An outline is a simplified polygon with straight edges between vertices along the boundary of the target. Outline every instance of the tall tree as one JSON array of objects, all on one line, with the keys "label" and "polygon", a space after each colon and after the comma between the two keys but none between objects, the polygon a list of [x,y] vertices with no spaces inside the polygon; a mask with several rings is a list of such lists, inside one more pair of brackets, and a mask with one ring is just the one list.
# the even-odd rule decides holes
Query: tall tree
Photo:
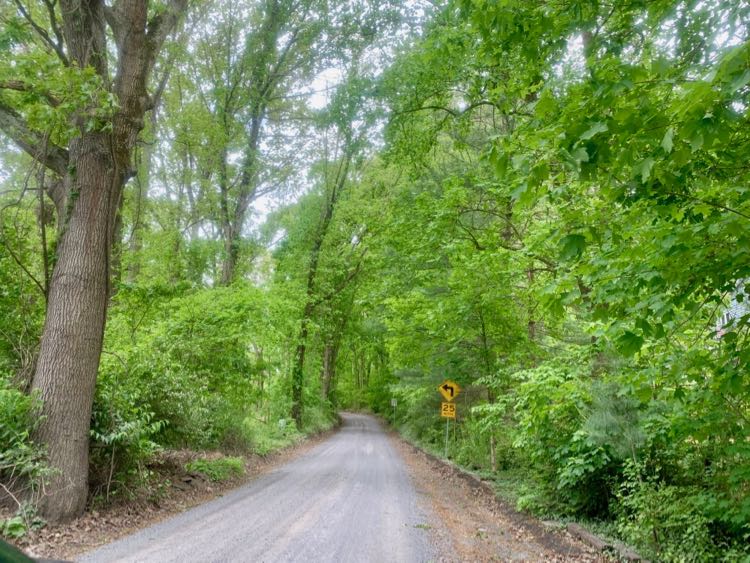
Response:
[{"label": "tall tree", "polygon": [[[268,152],[276,143],[273,138],[282,115],[287,117],[304,99],[299,90],[326,57],[323,33],[330,25],[331,8],[319,0],[264,0],[253,5],[224,2],[217,3],[214,21],[201,30],[192,48],[194,58],[182,67],[180,103],[174,110],[175,126],[183,131],[180,146],[176,147],[181,154],[179,166],[198,181],[198,187],[186,186],[190,196],[210,202],[207,220],[214,223],[223,246],[219,284],[228,285],[235,280],[243,252],[243,235],[253,200],[273,190],[286,179],[287,159],[280,151]],[[187,131],[192,131],[192,137],[184,136]]]},{"label": "tall tree", "polygon": [[[347,79],[339,88],[333,100],[323,113],[324,135],[324,154],[322,182],[323,200],[320,218],[310,236],[311,240],[306,270],[305,301],[302,313],[292,372],[292,416],[299,427],[302,423],[304,371],[309,326],[317,307],[335,296],[337,289],[320,289],[319,270],[321,254],[339,202],[351,180],[351,176],[362,163],[364,150],[367,146],[369,129],[375,115],[368,103],[372,96],[370,80],[359,77],[360,69],[359,57],[355,57],[349,69]],[[358,263],[346,276],[345,285],[359,272]]]},{"label": "tall tree", "polygon": [[[16,144],[60,179],[47,191],[59,211],[60,233],[55,266],[51,276],[47,311],[37,366],[32,385],[43,401],[38,438],[47,445],[50,465],[56,470],[42,501],[42,513],[51,521],[67,520],[81,513],[87,500],[89,427],[93,397],[102,346],[110,283],[110,259],[117,213],[124,185],[132,175],[131,156],[147,111],[152,107],[147,85],[160,49],[187,6],[187,0],[172,0],[153,8],[147,0],[118,0],[109,4],[101,0],[68,0],[37,2],[16,1],[19,20],[36,34],[34,41],[58,59],[54,68],[62,75],[85,77],[104,94],[70,108],[68,121],[71,132],[65,146],[56,144],[33,115],[25,114],[24,97],[13,93],[41,92],[52,109],[60,105],[45,83],[35,82],[33,75],[0,84],[0,127]],[[109,111],[102,111],[101,99],[110,101]]]}]

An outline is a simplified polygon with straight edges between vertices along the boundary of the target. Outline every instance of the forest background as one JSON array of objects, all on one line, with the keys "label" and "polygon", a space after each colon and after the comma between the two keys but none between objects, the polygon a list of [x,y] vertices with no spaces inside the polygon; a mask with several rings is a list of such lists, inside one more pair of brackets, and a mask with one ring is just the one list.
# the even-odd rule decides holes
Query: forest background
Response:
[{"label": "forest background", "polygon": [[0,8],[0,475],[7,502],[18,497],[18,515],[0,526],[10,536],[35,522],[67,520],[93,504],[109,502],[155,485],[148,463],[165,448],[264,453],[331,425],[338,409],[371,409],[426,448],[443,448],[437,384],[450,377],[463,387],[450,440],[451,459],[495,482],[500,494],[535,514],[587,521],[659,560],[737,560],[750,557],[749,318],[745,280],[750,279],[750,6],[732,1],[457,0],[433,3],[303,0],[185,2],[13,0]]}]

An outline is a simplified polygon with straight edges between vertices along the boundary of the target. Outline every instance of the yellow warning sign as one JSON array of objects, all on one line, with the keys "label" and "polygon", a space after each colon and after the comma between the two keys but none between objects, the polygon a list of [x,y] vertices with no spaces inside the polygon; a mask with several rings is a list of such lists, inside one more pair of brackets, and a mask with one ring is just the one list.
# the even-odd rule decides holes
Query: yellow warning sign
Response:
[{"label": "yellow warning sign", "polygon": [[450,418],[456,419],[456,407],[455,403],[443,402],[441,405],[441,417]]},{"label": "yellow warning sign", "polygon": [[453,401],[457,397],[461,390],[459,386],[454,382],[450,380],[446,380],[438,387],[438,391],[439,391],[446,401]]}]

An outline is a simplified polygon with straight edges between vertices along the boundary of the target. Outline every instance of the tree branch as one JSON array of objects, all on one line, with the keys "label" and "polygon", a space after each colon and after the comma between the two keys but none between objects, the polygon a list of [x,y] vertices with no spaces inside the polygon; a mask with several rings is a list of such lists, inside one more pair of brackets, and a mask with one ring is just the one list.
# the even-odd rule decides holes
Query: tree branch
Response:
[{"label": "tree branch", "polygon": [[345,289],[348,284],[360,273],[365,255],[367,254],[368,249],[364,248],[355,267],[348,272],[344,279],[341,280],[333,290],[319,297],[311,303],[313,309],[317,308],[321,304],[328,301]]},{"label": "tree branch", "polygon": [[56,22],[54,10],[54,3],[47,0],[44,2],[50,16],[50,23],[54,33],[58,41],[56,42],[50,37],[49,33],[34,20],[29,12],[20,0],[15,0],[15,3],[20,13],[36,32],[46,45],[54,51],[62,63],[66,66],[70,66],[70,62],[63,49],[62,35]]},{"label": "tree branch", "polygon": [[60,105],[60,101],[48,92],[42,91],[27,83],[20,80],[8,80],[6,81],[0,81],[0,89],[14,90],[20,92],[35,93],[44,97],[52,107],[56,107]]},{"label": "tree branch", "polygon": [[55,7],[58,0],[43,0],[48,13],[50,26],[56,39],[56,44],[60,49],[59,57],[61,55],[65,57],[62,47],[64,44],[64,37],[58,24],[55,12]]},{"label": "tree branch", "polygon": [[14,251],[4,238],[0,240],[8,253],[14,261],[32,281],[46,298],[46,289],[42,284],[28,269],[23,263],[18,255]]},{"label": "tree branch", "polygon": [[0,102],[0,129],[23,150],[33,158],[61,176],[66,176],[69,158],[68,151],[44,140],[41,134],[30,129],[19,114],[9,107]]},{"label": "tree branch", "polygon": [[187,0],[170,0],[166,9],[152,17],[147,26],[147,39],[149,42],[153,53],[158,52],[169,33],[173,30],[182,14],[185,12],[187,5]]}]

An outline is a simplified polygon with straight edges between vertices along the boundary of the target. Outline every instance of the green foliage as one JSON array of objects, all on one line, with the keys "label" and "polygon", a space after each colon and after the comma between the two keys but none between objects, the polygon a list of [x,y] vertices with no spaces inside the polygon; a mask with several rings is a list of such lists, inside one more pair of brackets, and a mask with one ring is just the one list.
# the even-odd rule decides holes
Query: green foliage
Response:
[{"label": "green foliage", "polygon": [[284,381],[275,376],[289,324],[283,320],[289,305],[257,288],[237,286],[233,288],[193,291],[162,286],[140,287],[122,287],[118,293],[109,324],[92,419],[92,481],[101,492],[133,487],[150,479],[147,463],[160,448],[220,449],[240,453],[256,451],[263,454],[297,440],[299,435],[275,435],[274,422],[288,413],[284,406]]},{"label": "green foliage", "polygon": [[[64,146],[83,132],[100,131],[111,131],[112,118],[117,106],[117,99],[105,86],[102,79],[92,67],[80,68],[75,65],[62,65],[57,57],[51,53],[43,50],[27,49],[30,43],[29,36],[15,35],[15,43],[26,44],[24,51],[16,50],[0,51],[0,81],[13,81],[19,85],[17,89],[0,89],[0,101],[11,107],[17,107],[31,129],[49,135],[49,142]],[[79,115],[79,121],[72,118]]]},{"label": "green foliage", "polygon": [[547,362],[536,368],[520,372],[516,376],[522,382],[515,389],[514,407],[517,424],[514,430],[515,437],[513,445],[524,455],[540,475],[543,482],[548,484],[547,494],[552,510],[564,513],[579,513],[594,516],[606,514],[609,507],[609,484],[618,469],[608,448],[585,431],[585,413],[592,400],[588,387],[583,376],[588,366],[579,364],[584,358],[575,353],[570,359]]},{"label": "green foliage", "polygon": [[27,532],[26,525],[22,517],[18,516],[13,517],[2,521],[0,521],[0,535],[12,539],[17,539],[23,537]]},{"label": "green foliage", "polygon": [[[144,465],[161,449],[155,439],[165,424],[161,421],[152,421],[153,414],[123,403],[122,398],[115,395],[105,396],[113,390],[100,388],[98,396],[97,407],[92,414],[90,460],[92,467],[91,477],[93,489],[104,489],[108,498],[111,489],[130,485],[137,486],[148,481],[150,474]],[[101,405],[106,402],[109,408],[107,412],[101,411]]]},{"label": "green foliage", "polygon": [[586,420],[583,425],[583,430],[589,440],[595,444],[606,447],[620,459],[630,458],[635,460],[645,438],[641,425],[640,404],[636,398],[628,395],[626,390],[620,388],[615,384],[604,385],[595,383],[591,390],[593,396]]},{"label": "green foliage", "polygon": [[[29,274],[34,275],[38,281],[43,278],[39,271],[42,266],[35,253],[37,242],[33,212],[25,205],[0,213],[0,312],[0,376],[12,372],[15,380],[25,385],[30,381],[43,320],[45,301],[42,293]],[[27,268],[28,273],[23,270],[18,261]]]},{"label": "green foliage", "polygon": [[45,478],[51,474],[45,462],[45,449],[32,441],[31,435],[39,421],[37,414],[38,403],[35,399],[12,387],[7,381],[0,379],[0,441],[3,445],[0,455],[0,478],[6,488],[20,497],[25,495],[34,500],[41,492]]},{"label": "green foliage", "polygon": [[303,424],[302,431],[308,434],[317,434],[328,430],[332,428],[336,421],[336,416],[331,411],[329,406],[324,404],[315,404],[312,400],[308,400],[309,409],[307,408],[303,418]]},{"label": "green foliage", "polygon": [[243,427],[248,436],[248,440],[253,444],[253,451],[259,455],[264,456],[268,454],[294,444],[301,440],[303,435],[296,427],[290,419],[282,418],[266,423],[253,418],[246,418],[243,423]]},{"label": "green foliage", "polygon": [[238,457],[222,457],[213,459],[200,459],[187,463],[185,469],[190,472],[198,472],[207,476],[211,481],[218,482],[227,480],[244,475],[245,471],[244,459]]},{"label": "green foliage", "polygon": [[14,388],[8,381],[0,377],[0,444],[4,444],[0,452],[0,481],[4,489],[2,494],[8,502],[12,501],[17,503],[15,515],[0,522],[0,536],[12,539],[23,537],[29,530],[41,528],[45,523],[36,513],[36,502],[43,492],[45,480],[52,474],[46,462],[45,448],[34,442],[31,436],[39,421],[37,414],[39,405],[38,401]]},{"label": "green foliage", "polygon": [[705,514],[703,493],[696,487],[668,485],[654,481],[645,481],[640,478],[640,468],[628,462],[624,480],[618,492],[618,529],[624,538],[645,550],[645,554],[666,561],[695,561],[720,560],[729,546],[716,544],[712,532],[711,519]]},{"label": "green foliage", "polygon": [[14,516],[0,521],[0,537],[4,537],[13,540],[21,538],[31,531],[43,528],[47,524],[44,520],[38,516],[34,503],[26,501],[22,503],[18,508]]}]

